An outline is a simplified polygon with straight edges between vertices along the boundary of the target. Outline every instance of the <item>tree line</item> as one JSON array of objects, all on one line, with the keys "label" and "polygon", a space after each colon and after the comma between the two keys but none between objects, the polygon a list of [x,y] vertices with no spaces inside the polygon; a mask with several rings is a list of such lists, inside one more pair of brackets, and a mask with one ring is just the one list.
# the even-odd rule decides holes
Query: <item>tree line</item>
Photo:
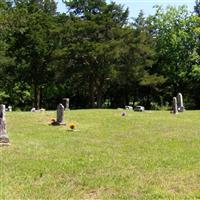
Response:
[{"label": "tree line", "polygon": [[109,107],[114,108],[126,105],[143,105],[148,109],[154,109],[169,108],[173,97],[179,92],[183,93],[186,109],[200,109],[200,0],[196,1],[193,14],[184,6],[177,7],[169,6],[165,9],[157,5],[155,14],[145,17],[142,10],[134,20],[129,20],[129,10],[122,5],[112,2],[107,4],[105,0],[63,0],[66,7],[66,13],[58,13],[55,0],[1,0],[0,7],[0,102],[26,111],[32,107],[52,109],[65,97],[70,97],[70,106],[74,108],[94,108]]}]

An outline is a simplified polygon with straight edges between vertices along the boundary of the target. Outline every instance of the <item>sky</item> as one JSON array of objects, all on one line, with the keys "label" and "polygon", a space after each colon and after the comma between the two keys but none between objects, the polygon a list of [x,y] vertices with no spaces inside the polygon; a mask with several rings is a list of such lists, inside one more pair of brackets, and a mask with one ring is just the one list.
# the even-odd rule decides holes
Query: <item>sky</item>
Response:
[{"label": "sky", "polygon": [[[140,10],[144,10],[143,11],[146,17],[147,16],[155,13],[155,9],[152,7],[155,5],[162,5],[164,9],[167,5],[172,5],[177,7],[182,5],[186,5],[188,8],[188,10],[192,12],[195,4],[195,0],[105,0],[109,3],[112,1],[117,2],[115,3],[124,5],[124,8],[128,7],[129,9],[129,18],[134,18],[138,16]],[[65,7],[62,2],[62,0],[57,0],[58,4],[58,11],[61,12],[65,12]]]}]

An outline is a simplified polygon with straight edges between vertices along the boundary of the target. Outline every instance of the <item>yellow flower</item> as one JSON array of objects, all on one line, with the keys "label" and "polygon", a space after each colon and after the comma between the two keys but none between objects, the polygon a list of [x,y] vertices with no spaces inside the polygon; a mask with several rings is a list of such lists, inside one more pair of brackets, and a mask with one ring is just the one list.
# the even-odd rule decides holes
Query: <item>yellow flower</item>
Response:
[{"label": "yellow flower", "polygon": [[69,126],[70,129],[73,130],[75,129],[75,124],[71,123]]}]

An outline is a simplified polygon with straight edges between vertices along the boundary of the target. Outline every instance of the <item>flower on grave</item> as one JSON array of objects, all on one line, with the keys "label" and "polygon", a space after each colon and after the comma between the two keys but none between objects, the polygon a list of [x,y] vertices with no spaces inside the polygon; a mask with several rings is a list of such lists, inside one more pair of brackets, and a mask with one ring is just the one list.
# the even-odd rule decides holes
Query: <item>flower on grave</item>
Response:
[{"label": "flower on grave", "polygon": [[55,125],[56,121],[55,119],[51,119],[51,124],[54,125]]},{"label": "flower on grave", "polygon": [[126,116],[126,113],[124,112],[122,112],[121,116]]},{"label": "flower on grave", "polygon": [[75,129],[75,124],[73,123],[72,122],[69,126],[70,129],[73,130]]}]

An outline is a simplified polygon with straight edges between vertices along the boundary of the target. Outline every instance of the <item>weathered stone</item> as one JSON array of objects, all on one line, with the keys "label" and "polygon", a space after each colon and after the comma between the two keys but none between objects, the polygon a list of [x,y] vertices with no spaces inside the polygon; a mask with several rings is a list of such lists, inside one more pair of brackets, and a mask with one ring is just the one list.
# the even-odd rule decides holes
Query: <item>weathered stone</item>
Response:
[{"label": "weathered stone", "polygon": [[5,105],[1,104],[0,107],[0,143],[1,147],[3,145],[9,145],[9,138],[7,134],[6,127],[5,112]]},{"label": "weathered stone", "polygon": [[6,109],[5,105],[1,104],[0,107],[0,118],[4,119],[5,121],[5,115]]},{"label": "weathered stone", "polygon": [[8,106],[8,112],[12,112],[12,106]]},{"label": "weathered stone", "polygon": [[64,124],[64,106],[60,103],[57,107],[57,118],[56,123],[59,125]]},{"label": "weathered stone", "polygon": [[68,108],[69,110],[69,98],[63,98],[64,103],[66,111]]},{"label": "weathered stone", "polygon": [[34,107],[29,111],[32,112],[36,112],[36,108]]},{"label": "weathered stone", "polygon": [[133,107],[131,106],[125,106],[125,109],[129,110],[133,110]]},{"label": "weathered stone", "polygon": [[143,112],[145,110],[144,106],[136,106],[134,109],[134,111],[138,111]]},{"label": "weathered stone", "polygon": [[178,93],[177,98],[177,102],[178,112],[184,112],[183,98],[181,93]]},{"label": "weathered stone", "polygon": [[177,103],[177,101],[176,97],[173,97],[172,111],[175,115],[176,114],[178,113]]}]

